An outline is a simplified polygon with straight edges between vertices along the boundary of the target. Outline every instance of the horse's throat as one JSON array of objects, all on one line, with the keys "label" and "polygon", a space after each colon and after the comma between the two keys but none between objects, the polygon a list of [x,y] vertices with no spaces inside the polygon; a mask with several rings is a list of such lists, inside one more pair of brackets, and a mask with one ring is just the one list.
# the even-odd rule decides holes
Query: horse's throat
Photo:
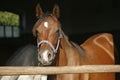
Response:
[{"label": "horse's throat", "polygon": [[65,53],[63,49],[60,49],[60,52],[57,54],[56,63],[57,66],[66,66],[67,64],[67,58]]},{"label": "horse's throat", "polygon": [[65,38],[62,38],[61,42],[61,46],[60,44],[61,48],[58,50],[60,51],[58,55],[57,65],[61,66],[65,66],[69,65],[67,66],[74,65],[78,65],[79,63],[79,56],[81,55],[77,54],[78,50],[77,52],[75,48],[73,48],[73,47],[69,41]]}]

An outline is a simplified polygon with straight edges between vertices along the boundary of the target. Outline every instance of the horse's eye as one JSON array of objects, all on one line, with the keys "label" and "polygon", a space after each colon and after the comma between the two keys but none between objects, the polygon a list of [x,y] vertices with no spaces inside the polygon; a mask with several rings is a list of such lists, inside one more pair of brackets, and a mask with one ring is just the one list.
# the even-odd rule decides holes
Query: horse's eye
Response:
[{"label": "horse's eye", "polygon": [[59,32],[60,34],[59,30],[56,30],[55,34],[59,36]]},{"label": "horse's eye", "polygon": [[38,38],[39,34],[39,33],[40,32],[36,31],[36,35]]},{"label": "horse's eye", "polygon": [[59,29],[58,31],[57,29],[55,33],[59,33]]}]

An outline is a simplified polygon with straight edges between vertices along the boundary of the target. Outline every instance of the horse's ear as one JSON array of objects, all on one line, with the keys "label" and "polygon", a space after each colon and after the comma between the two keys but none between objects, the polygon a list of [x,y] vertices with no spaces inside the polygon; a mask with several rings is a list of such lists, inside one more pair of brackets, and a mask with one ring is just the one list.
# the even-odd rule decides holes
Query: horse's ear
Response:
[{"label": "horse's ear", "polygon": [[57,17],[58,19],[60,16],[59,6],[56,4],[55,3],[53,10],[53,15]]},{"label": "horse's ear", "polygon": [[43,12],[40,6],[40,4],[37,4],[36,9],[36,17],[39,18],[43,16]]}]

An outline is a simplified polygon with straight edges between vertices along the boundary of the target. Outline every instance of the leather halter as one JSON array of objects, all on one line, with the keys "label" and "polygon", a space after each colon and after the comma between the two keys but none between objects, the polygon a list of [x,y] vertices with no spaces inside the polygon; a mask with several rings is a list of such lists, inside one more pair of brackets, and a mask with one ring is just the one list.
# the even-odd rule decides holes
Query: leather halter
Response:
[{"label": "leather halter", "polygon": [[60,30],[59,31],[59,35],[57,43],[57,45],[58,46],[54,47],[51,42],[47,40],[43,40],[39,42],[37,40],[37,47],[39,48],[40,45],[44,43],[47,43],[52,49],[54,53],[57,53],[60,43],[62,36],[62,34]]}]

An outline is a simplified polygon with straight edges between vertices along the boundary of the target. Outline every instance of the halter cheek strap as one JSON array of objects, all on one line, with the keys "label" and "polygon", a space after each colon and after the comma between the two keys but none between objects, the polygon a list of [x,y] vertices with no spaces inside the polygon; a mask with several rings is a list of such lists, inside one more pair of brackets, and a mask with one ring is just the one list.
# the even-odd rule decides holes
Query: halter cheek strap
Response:
[{"label": "halter cheek strap", "polygon": [[37,46],[39,49],[39,47],[42,43],[46,43],[51,47],[55,54],[56,53],[57,53],[60,43],[60,41],[62,37],[62,33],[59,31],[59,35],[56,48],[53,46],[51,42],[47,40],[43,40],[39,42],[37,42]]}]

